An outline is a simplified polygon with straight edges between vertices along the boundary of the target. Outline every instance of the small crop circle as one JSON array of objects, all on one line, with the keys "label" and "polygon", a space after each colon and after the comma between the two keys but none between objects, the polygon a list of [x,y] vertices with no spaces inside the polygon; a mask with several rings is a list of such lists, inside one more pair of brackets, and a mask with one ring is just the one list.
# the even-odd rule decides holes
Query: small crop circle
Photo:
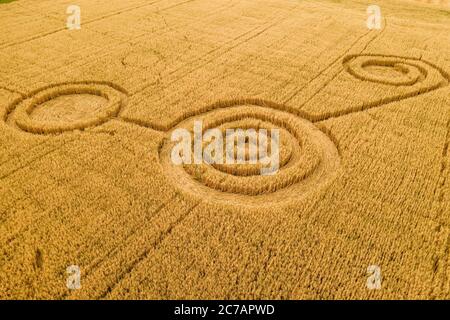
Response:
[{"label": "small crop circle", "polygon": [[62,84],[43,89],[35,92],[29,97],[19,102],[13,111],[11,111],[7,117],[7,122],[27,132],[38,134],[54,134],[76,130],[80,130],[99,125],[118,115],[123,103],[124,97],[123,93],[105,84]]},{"label": "small crop circle", "polygon": [[360,55],[362,56],[349,56],[344,62],[344,67],[351,75],[360,80],[394,86],[412,86],[423,81],[428,75],[428,70],[418,63],[401,57],[368,56]]}]

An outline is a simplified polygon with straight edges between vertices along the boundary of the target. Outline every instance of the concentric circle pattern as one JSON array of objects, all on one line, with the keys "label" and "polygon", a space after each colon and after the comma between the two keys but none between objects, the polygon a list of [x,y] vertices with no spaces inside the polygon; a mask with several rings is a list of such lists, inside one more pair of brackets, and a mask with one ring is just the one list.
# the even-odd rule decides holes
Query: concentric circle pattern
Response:
[{"label": "concentric circle pattern", "polygon": [[360,56],[349,56],[344,63],[345,69],[352,75],[360,80],[394,86],[411,86],[421,82],[428,76],[428,70],[418,62],[407,58],[388,56],[382,56],[362,55]]},{"label": "concentric circle pattern", "polygon": [[105,84],[92,84],[65,84],[53,86],[36,91],[28,97],[19,101],[11,109],[6,116],[7,123],[24,131],[37,134],[50,134],[61,133],[67,131],[78,130],[102,124],[113,117],[117,116],[122,106],[124,99],[123,93]]},{"label": "concentric circle pattern", "polygon": [[[185,191],[196,195],[218,201],[233,201],[246,204],[260,204],[284,201],[294,198],[298,199],[316,186],[328,180],[339,166],[340,161],[337,149],[331,140],[322,132],[310,122],[282,111],[256,105],[237,105],[230,107],[218,109],[184,120],[169,132],[160,149],[160,158],[166,174],[172,182]],[[209,129],[218,128],[225,138],[226,130],[233,129],[253,129],[258,132],[265,129],[270,139],[270,132],[274,129],[279,129],[279,169],[272,174],[268,175],[261,175],[261,168],[266,167],[267,162],[230,164],[224,163],[211,163],[174,165],[171,159],[171,151],[175,144],[170,138],[173,131],[181,127],[193,133],[194,121],[202,121],[204,132]],[[245,144],[245,159],[249,159],[249,150],[256,141],[246,139]],[[226,156],[227,148],[224,148],[224,159]],[[236,149],[231,149],[230,153],[236,153]],[[272,151],[268,147],[268,156]]]},{"label": "concentric circle pattern", "polygon": [[[262,159],[255,159],[254,154],[258,152],[259,144],[258,145],[259,140],[256,135],[256,139],[245,139],[245,150],[244,159],[247,163],[226,164],[228,163],[219,164],[213,163],[212,166],[217,170],[236,176],[252,176],[261,175],[261,170],[266,166],[263,164],[270,161],[269,155],[272,154],[272,150],[270,142],[270,133],[272,129],[278,129],[280,134],[279,144],[279,166],[283,167],[292,159],[295,148],[295,145],[288,131],[284,129],[279,129],[267,122],[246,118],[248,119],[232,122],[219,126],[219,128],[225,137],[226,131],[232,129],[239,130],[255,130],[257,132],[264,129],[268,136],[267,151],[266,157]],[[232,150],[227,150],[226,141],[224,140],[225,157],[229,153],[230,158],[238,159],[239,155],[237,146],[235,144]],[[237,136],[234,140],[238,140]],[[254,151],[252,154],[252,147]]]}]

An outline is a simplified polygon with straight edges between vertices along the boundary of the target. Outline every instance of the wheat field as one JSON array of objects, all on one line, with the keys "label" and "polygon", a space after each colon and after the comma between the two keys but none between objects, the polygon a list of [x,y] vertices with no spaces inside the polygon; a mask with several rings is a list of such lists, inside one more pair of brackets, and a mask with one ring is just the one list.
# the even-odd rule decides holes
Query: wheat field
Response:
[{"label": "wheat field", "polygon": [[[0,244],[0,298],[7,299],[450,299],[450,1],[382,0],[370,1],[308,0],[76,0],[81,10],[81,30],[69,30],[66,25],[70,0],[19,0],[0,4]],[[206,128],[279,128],[281,137],[280,170],[272,176],[252,175],[255,168],[236,165],[174,165],[170,160],[170,135],[176,128],[189,127],[200,118]],[[367,28],[367,7],[375,4],[381,8],[381,29]],[[67,287],[68,266],[79,266],[81,288]],[[368,288],[371,265],[381,271],[381,288]]]}]

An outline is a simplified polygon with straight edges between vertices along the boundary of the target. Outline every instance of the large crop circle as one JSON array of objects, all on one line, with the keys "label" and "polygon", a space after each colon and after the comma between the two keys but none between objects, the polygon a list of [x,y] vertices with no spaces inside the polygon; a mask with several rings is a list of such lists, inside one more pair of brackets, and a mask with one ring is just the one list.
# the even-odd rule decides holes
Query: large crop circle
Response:
[{"label": "large crop circle", "polygon": [[[215,110],[184,120],[170,131],[160,148],[160,158],[164,171],[173,184],[184,191],[206,200],[227,202],[231,201],[248,205],[275,203],[297,199],[314,190],[320,185],[328,181],[333,176],[340,164],[340,160],[337,148],[327,135],[326,135],[310,122],[286,112],[256,105],[237,105],[230,107]],[[268,133],[273,129],[278,129],[280,134],[279,149],[279,169],[271,175],[261,175],[261,163],[253,164],[248,163],[242,164],[210,164],[203,162],[199,164],[174,164],[171,158],[171,153],[176,143],[171,141],[171,135],[173,131],[182,128],[194,133],[194,123],[200,121],[203,125],[203,132],[209,129],[218,129],[224,133],[229,129],[265,129]],[[246,153],[252,142],[246,140]]]}]

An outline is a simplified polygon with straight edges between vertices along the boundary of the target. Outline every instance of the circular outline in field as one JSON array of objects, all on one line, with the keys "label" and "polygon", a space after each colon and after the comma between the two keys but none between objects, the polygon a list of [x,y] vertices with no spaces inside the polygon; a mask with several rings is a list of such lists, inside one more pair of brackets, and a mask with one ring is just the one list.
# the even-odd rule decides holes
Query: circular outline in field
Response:
[{"label": "circular outline in field", "polygon": [[[213,163],[211,166],[220,171],[237,176],[252,176],[259,175],[263,166],[259,158],[260,163],[250,164],[228,164],[224,163],[220,164]],[[280,142],[283,147],[280,150],[279,164],[280,168],[284,167],[291,159],[293,155],[292,148],[292,141],[287,141],[290,143],[286,143],[287,137],[291,135],[284,129],[280,129]],[[269,131],[272,126],[267,126],[267,122],[258,120],[251,125],[247,124],[242,125],[243,121],[249,119],[242,119],[244,120],[232,121],[221,126],[217,129],[221,129],[224,134],[223,130],[236,128],[239,129],[264,129]],[[235,145],[233,152],[227,152],[233,157],[237,157],[237,150]],[[248,148],[244,157],[247,162],[249,159]],[[246,141],[245,143],[255,142],[255,148],[258,148],[258,141]],[[226,145],[226,138],[223,142],[224,146],[225,154],[227,154]],[[266,156],[266,159],[270,161],[270,158]],[[270,150],[270,146],[268,146],[268,150]],[[255,140],[258,140],[257,136]]]},{"label": "circular outline in field", "polygon": [[[53,134],[62,133],[67,131],[80,130],[100,125],[118,115],[123,104],[125,94],[117,89],[106,83],[62,83],[64,84],[54,85],[36,90],[24,99],[18,101],[5,116],[6,123],[12,123],[20,129],[27,132],[35,134]],[[31,117],[32,112],[36,107],[61,96],[74,95],[85,94],[98,96],[107,99],[107,104],[103,106],[101,111],[95,112],[87,117],[82,119],[68,122],[64,121],[44,121],[36,120]]]},{"label": "circular outline in field", "polygon": [[[168,131],[159,148],[159,156],[163,171],[173,185],[182,191],[198,197],[216,202],[255,206],[281,203],[300,199],[333,179],[340,166],[340,155],[335,145],[329,137],[309,121],[287,112],[270,108],[265,105],[247,104],[242,105],[236,104],[225,108],[216,109],[185,119]],[[282,167],[274,176],[239,176],[216,170],[213,166],[207,164],[197,165],[207,169],[203,170],[201,178],[195,176],[186,169],[186,165],[174,165],[171,160],[171,150],[175,143],[170,141],[172,131],[181,128],[191,130],[193,121],[200,120],[207,123],[203,129],[212,128],[225,123],[246,118],[259,119],[273,124],[286,130],[298,140],[302,152],[297,152],[294,163],[289,163]],[[229,116],[225,116],[227,112]]]},{"label": "circular outline in field", "polygon": [[[424,80],[428,75],[428,71],[423,67],[407,58],[391,56],[361,55],[353,55],[348,57],[344,61],[344,66],[346,71],[354,77],[360,80],[395,86],[412,86]],[[379,76],[372,74],[364,68],[369,66],[382,67],[391,67],[394,71],[402,73],[403,77],[398,77],[398,79]]]}]

